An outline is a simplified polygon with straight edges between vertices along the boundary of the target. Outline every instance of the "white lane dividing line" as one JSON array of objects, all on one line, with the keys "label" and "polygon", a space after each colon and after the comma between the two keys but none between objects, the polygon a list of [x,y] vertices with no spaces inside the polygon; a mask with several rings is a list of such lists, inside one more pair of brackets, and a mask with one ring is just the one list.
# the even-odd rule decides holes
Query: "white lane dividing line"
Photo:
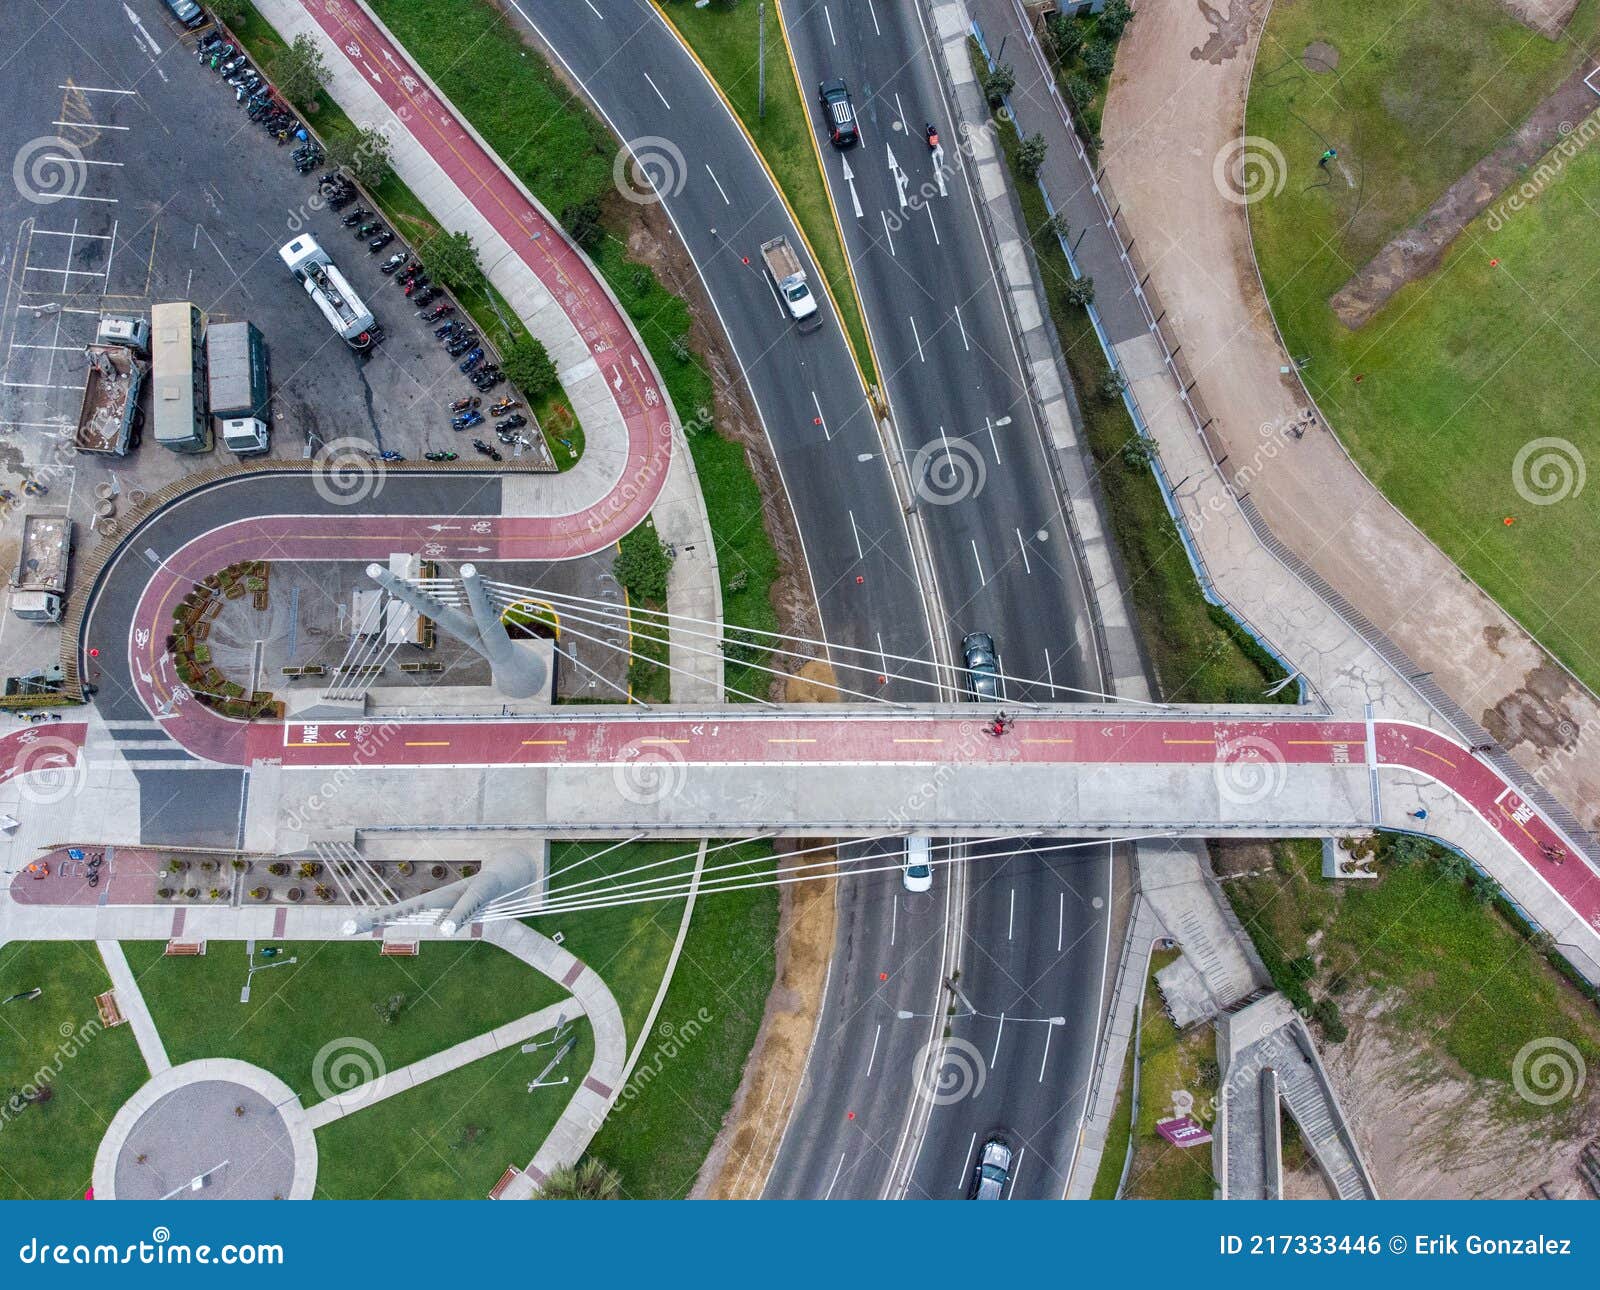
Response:
[{"label": "white lane dividing line", "polygon": [[820,400],[813,389],[812,396],[816,413],[816,424],[820,425],[824,430],[826,440],[831,442],[831,432],[828,426],[820,406]]},{"label": "white lane dividing line", "polygon": [[1031,563],[1029,560],[1024,540],[1019,527],[1015,531],[1025,568],[1025,572],[1031,575]]},{"label": "white lane dividing line", "polygon": [[1064,939],[1064,891],[1058,894],[1058,937],[1056,950],[1058,954],[1062,951]]},{"label": "white lane dividing line", "polygon": [[1047,684],[1049,685],[1052,695],[1055,691],[1055,684],[1053,678],[1053,670],[1050,653],[1047,649],[1045,654],[1045,658],[1047,677]]},{"label": "white lane dividing line", "polygon": [[923,206],[929,217],[930,225],[936,245],[942,245],[934,218],[931,203]]},{"label": "white lane dividing line", "polygon": [[116,198],[99,197],[80,194],[58,193],[51,196],[51,202],[68,200],[96,202],[107,204],[117,204],[120,200]]},{"label": "white lane dividing line", "polygon": [[866,1077],[870,1078],[873,1068],[881,1034],[882,1026],[880,1022],[876,1028],[868,1066],[866,1070]]},{"label": "white lane dividing line", "polygon": [[909,131],[900,97],[896,90],[895,95],[896,108],[897,116],[903,132],[909,137]]},{"label": "white lane dividing line", "polygon": [[841,1153],[841,1156],[832,1179],[829,1187],[824,1197],[825,1200],[830,1199],[839,1177],[845,1158],[846,1153]]},{"label": "white lane dividing line", "polygon": [[970,345],[958,305],[954,306],[954,313],[958,324],[965,351],[970,352]]},{"label": "white lane dividing line", "polygon": [[725,204],[731,206],[731,202],[717,177],[708,163],[704,166],[712,179]]},{"label": "white lane dividing line", "polygon": [[1055,1028],[1054,1024],[1047,1022],[1045,1026],[1046,1036],[1046,1042],[1037,1082],[1042,1084],[1048,1059],[1050,1039]]},{"label": "white lane dividing line", "polygon": [[1021,1165],[1026,1153],[1026,1147],[1019,1149],[1016,1164],[1011,1176],[1011,1196],[1014,1197],[1017,1184],[1017,1180],[1020,1174]]},{"label": "white lane dividing line", "polygon": [[868,0],[868,4],[869,12],[872,18],[876,34],[881,36],[882,34],[875,8],[872,0]]},{"label": "white lane dividing line", "polygon": [[976,1132],[974,1132],[965,1157],[960,1175],[958,1179],[957,1193],[961,1194],[965,1192],[976,1141]]},{"label": "white lane dividing line", "polygon": [[604,15],[592,2],[592,0],[585,0],[586,5],[596,17],[602,21],[605,20]]},{"label": "white lane dividing line", "polygon": [[858,554],[858,559],[864,560],[864,552],[857,524],[854,518],[853,509],[848,512],[850,519],[854,541]]},{"label": "white lane dividing line", "polygon": [[86,130],[113,130],[125,132],[131,131],[131,127],[88,121],[53,120],[50,124],[66,127],[73,127]]},{"label": "white lane dividing line", "polygon": [[28,383],[5,380],[0,380],[0,386],[19,389],[39,389],[81,391],[83,387],[45,383]]},{"label": "white lane dividing line", "polygon": [[876,634],[880,652],[880,674],[887,680],[888,672],[886,654],[882,637],[880,630]]},{"label": "white lane dividing line", "polygon": [[130,96],[135,96],[138,92],[131,90],[77,85],[61,84],[57,88],[85,93],[103,93]]},{"label": "white lane dividing line", "polygon": [[1008,941],[1013,939],[1014,933],[1015,897],[1015,890],[1014,887],[1010,890],[1009,901],[1008,924]]},{"label": "white lane dividing line", "polygon": [[999,1053],[1005,1019],[1005,1015],[1003,1011],[999,1016],[999,1024],[997,1031],[996,1038],[989,1065],[992,1071],[997,1065],[998,1051]]},{"label": "white lane dividing line", "polygon": [[671,111],[671,104],[647,72],[643,72],[644,77],[663,104]]},{"label": "white lane dividing line", "polygon": [[992,451],[997,465],[1001,465],[1001,460],[998,448],[997,439],[995,433],[995,427],[990,418],[986,415],[985,421],[988,434],[991,440]]},{"label": "white lane dividing line", "polygon": [[972,549],[979,574],[981,586],[987,586],[987,578],[979,554],[975,539],[971,539],[971,543]]},{"label": "white lane dividing line", "polygon": [[829,33],[831,43],[836,48],[838,43],[831,19],[831,15],[826,5],[824,5],[823,10]]},{"label": "white lane dividing line", "polygon": [[891,231],[887,222],[886,212],[880,209],[880,215],[882,218],[886,237],[892,256],[898,257],[895,250]]},{"label": "white lane dividing line", "polygon": [[920,360],[925,363],[926,360],[919,334],[914,317],[908,316],[911,326],[918,354]]},{"label": "white lane dividing line", "polygon": [[897,896],[891,905],[891,948],[894,948],[897,934],[897,922],[898,898]]},{"label": "white lane dividing line", "polygon": [[[117,167],[122,167],[126,164],[118,161],[97,160],[81,157],[69,158],[75,164],[110,166]],[[66,154],[60,154],[59,160],[70,160]]]}]

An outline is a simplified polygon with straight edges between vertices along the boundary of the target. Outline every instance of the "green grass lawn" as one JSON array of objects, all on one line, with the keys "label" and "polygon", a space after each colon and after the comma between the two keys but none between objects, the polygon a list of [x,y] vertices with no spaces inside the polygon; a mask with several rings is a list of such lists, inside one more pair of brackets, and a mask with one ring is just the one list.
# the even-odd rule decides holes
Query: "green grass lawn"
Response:
[{"label": "green grass lawn", "polygon": [[[1600,600],[1589,585],[1600,517],[1585,495],[1537,506],[1519,494],[1514,477],[1517,454],[1532,439],[1558,436],[1591,462],[1600,459],[1600,434],[1590,413],[1600,383],[1593,276],[1600,270],[1593,215],[1600,206],[1600,157],[1585,147],[1521,211],[1496,218],[1493,207],[1464,231],[1436,273],[1401,290],[1366,326],[1353,333],[1334,317],[1327,299],[1388,240],[1413,222],[1452,182],[1490,151],[1571,71],[1600,30],[1600,2],[1583,0],[1563,41],[1551,42],[1516,24],[1495,0],[1428,0],[1399,10],[1368,0],[1304,0],[1271,12],[1250,93],[1246,129],[1278,146],[1289,164],[1284,190],[1250,209],[1256,251],[1273,309],[1291,352],[1311,358],[1304,377],[1335,429],[1379,487],[1500,603],[1591,686],[1600,686]],[[1332,43],[1342,55],[1335,75],[1312,75],[1296,60],[1313,39]],[[1324,183],[1315,161],[1327,144],[1340,151],[1332,182]]]},{"label": "green grass lawn", "polygon": [[1274,844],[1271,869],[1222,884],[1263,956],[1276,984],[1301,1005],[1314,1000],[1319,1012],[1354,989],[1381,993],[1387,1007],[1381,1024],[1407,1044],[1459,1068],[1499,1094],[1504,1111],[1515,1118],[1559,1117],[1572,1111],[1570,1100],[1540,1107],[1514,1096],[1511,1067],[1524,1043],[1549,1035],[1574,1043],[1592,1070],[1600,1060],[1600,1015],[1516,923],[1464,882],[1440,847],[1385,836],[1378,851],[1381,878],[1333,884],[1320,878],[1320,844],[1312,840]]},{"label": "green grass lawn", "polygon": [[[1215,1044],[1212,1026],[1200,1025],[1180,1035],[1165,1012],[1154,973],[1179,956],[1177,950],[1153,954],[1150,975],[1147,980],[1140,1034],[1141,1086],[1135,1155],[1128,1176],[1126,1196],[1140,1199],[1211,1200],[1215,1188],[1210,1147],[1177,1148],[1163,1139],[1155,1132],[1155,1122],[1173,1115],[1173,1093],[1181,1089],[1194,1095],[1197,1113],[1216,1091]],[[1120,1172],[1122,1156],[1118,1151],[1116,1169]]]},{"label": "green grass lawn", "polygon": [[[215,942],[203,958],[165,958],[161,942],[130,942],[124,948],[174,1064],[214,1055],[250,1061],[280,1076],[308,1106],[322,1100],[312,1076],[316,1055],[326,1043],[349,1036],[375,1045],[388,1069],[394,1069],[562,999],[567,993],[557,984],[496,946],[480,942],[428,942],[415,958],[380,957],[376,941],[283,943],[284,957],[297,956],[299,963],[255,974],[250,1004],[238,1003],[246,959],[242,942]],[[377,1010],[397,993],[407,997],[396,1021],[385,1024]]]},{"label": "green grass lawn", "polygon": [[[624,1194],[634,1198],[676,1198],[686,1196],[732,1104],[773,983],[778,916],[776,892],[768,888],[702,896],[697,905],[679,962],[656,1023],[655,1033],[612,1113],[591,1146],[591,1153],[621,1172]],[[770,872],[770,848],[760,843],[708,854],[707,866],[749,859],[755,872]]]},{"label": "green grass lawn", "polygon": [[[1081,403],[1088,441],[1148,656],[1156,674],[1157,693],[1168,700],[1187,702],[1260,702],[1267,687],[1283,676],[1282,670],[1227,613],[1205,601],[1176,527],[1166,509],[1151,467],[1139,446],[1139,437],[1120,395],[1107,398],[1104,382],[1109,370],[1087,312],[1065,298],[1073,274],[1056,236],[1047,229],[1048,212],[1037,184],[1020,179],[1014,168],[1019,141],[1013,125],[1001,122],[998,132],[1037,258],[1051,313]],[[970,43],[975,73],[981,76],[987,66],[974,41]],[[1285,703],[1299,698],[1295,687],[1285,687],[1276,697]]]},{"label": "green grass lawn", "polygon": [[509,1164],[523,1169],[556,1122],[593,1059],[593,1037],[587,1018],[579,1018],[571,1026],[575,1047],[548,1079],[569,1078],[569,1084],[528,1091],[527,1084],[543,1071],[557,1049],[522,1054],[516,1045],[478,1060],[416,1088],[361,1109],[318,1130],[318,1199],[479,1199],[485,1197]]},{"label": "green grass lawn", "polygon": [[[40,997],[0,1004],[0,1199],[79,1199],[90,1185],[95,1153],[112,1116],[149,1077],[129,1026],[101,1031],[94,997],[112,986],[94,945],[80,942],[16,942],[0,947],[0,999],[37,987],[44,989]],[[15,1106],[11,1098],[47,1085],[52,1095],[46,1100]]]},{"label": "green grass lawn", "polygon": [[859,305],[813,141],[812,97],[797,85],[775,3],[767,6],[765,116],[759,110],[758,5],[750,3],[728,5],[719,2],[701,10],[686,4],[658,5],[709,71],[732,106],[776,178],[826,278],[859,364],[870,382],[877,377]]}]

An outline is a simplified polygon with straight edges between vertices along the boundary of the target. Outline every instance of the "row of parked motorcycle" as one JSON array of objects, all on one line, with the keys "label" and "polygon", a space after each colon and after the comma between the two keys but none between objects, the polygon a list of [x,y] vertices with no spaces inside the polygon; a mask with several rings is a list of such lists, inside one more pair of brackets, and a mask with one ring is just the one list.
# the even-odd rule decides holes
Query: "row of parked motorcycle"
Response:
[{"label": "row of parked motorcycle", "polygon": [[306,174],[320,162],[322,154],[300,121],[286,103],[277,98],[270,84],[261,72],[251,66],[246,56],[221,33],[214,31],[203,37],[196,47],[198,59],[224,78],[235,91],[236,106],[247,107],[249,117],[281,145],[293,139],[299,144],[294,152],[296,170]]}]

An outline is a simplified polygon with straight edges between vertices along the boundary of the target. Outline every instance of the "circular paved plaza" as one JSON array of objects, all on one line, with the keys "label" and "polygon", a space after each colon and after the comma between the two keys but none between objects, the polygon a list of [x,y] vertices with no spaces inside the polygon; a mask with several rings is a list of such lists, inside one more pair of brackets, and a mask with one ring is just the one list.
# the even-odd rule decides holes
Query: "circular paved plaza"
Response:
[{"label": "circular paved plaza", "polygon": [[96,1155],[94,1181],[96,1197],[147,1200],[170,1196],[188,1199],[248,1199],[309,1198],[313,1192],[317,1162],[314,1134],[294,1092],[269,1072],[236,1060],[203,1060],[168,1069],[151,1078],[116,1114]]}]

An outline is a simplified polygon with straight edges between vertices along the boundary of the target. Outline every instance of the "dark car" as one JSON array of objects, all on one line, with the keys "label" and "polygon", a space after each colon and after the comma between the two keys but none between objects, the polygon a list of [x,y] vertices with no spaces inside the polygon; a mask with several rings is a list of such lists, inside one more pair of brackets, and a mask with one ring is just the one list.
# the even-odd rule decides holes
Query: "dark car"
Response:
[{"label": "dark car", "polygon": [[979,1154],[968,1189],[968,1199],[987,1200],[1003,1200],[1006,1187],[1010,1179],[1013,1156],[1012,1150],[1004,1138],[998,1135],[992,1135],[985,1140]]},{"label": "dark car", "polygon": [[165,0],[166,7],[186,28],[193,29],[207,21],[207,16],[196,0]]},{"label": "dark car", "polygon": [[860,139],[857,120],[849,90],[843,78],[819,83],[819,98],[831,142],[837,148],[844,149],[855,145]]},{"label": "dark car", "polygon": [[980,701],[994,701],[1000,698],[1000,679],[993,637],[984,632],[972,632],[965,636],[962,642],[968,694],[974,699]]}]

